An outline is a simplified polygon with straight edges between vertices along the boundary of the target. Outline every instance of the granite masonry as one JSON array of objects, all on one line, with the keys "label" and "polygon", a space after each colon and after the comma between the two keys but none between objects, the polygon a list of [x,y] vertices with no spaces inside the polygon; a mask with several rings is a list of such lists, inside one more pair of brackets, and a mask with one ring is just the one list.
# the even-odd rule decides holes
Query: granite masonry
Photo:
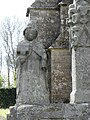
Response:
[{"label": "granite masonry", "polygon": [[36,0],[27,10],[26,16],[30,18],[30,22],[27,26],[23,32],[24,40],[19,43],[17,47],[16,65],[17,67],[17,95],[16,104],[14,107],[10,107],[10,115],[7,116],[7,120],[90,120],[90,1],[88,0]]}]

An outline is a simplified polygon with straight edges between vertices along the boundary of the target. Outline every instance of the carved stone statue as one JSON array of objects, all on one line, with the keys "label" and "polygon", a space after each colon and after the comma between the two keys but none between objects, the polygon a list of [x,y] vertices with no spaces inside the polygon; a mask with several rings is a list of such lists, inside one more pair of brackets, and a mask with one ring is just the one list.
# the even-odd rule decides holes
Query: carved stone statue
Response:
[{"label": "carved stone statue", "polygon": [[[75,47],[82,46],[90,46],[90,42],[89,37],[90,39],[89,35],[90,33],[89,28],[90,24],[89,26],[90,18],[90,10],[89,1],[87,0],[82,0],[84,1],[78,0],[75,2],[76,3],[70,5],[69,14],[69,20],[71,27],[71,35],[70,33],[71,39],[71,46],[77,48]],[[84,38],[86,34],[87,38],[87,39],[82,40],[83,35],[84,33]]]},{"label": "carved stone statue", "polygon": [[17,67],[17,97],[18,95],[17,101],[18,105],[25,104],[48,104],[49,102],[48,92],[47,88],[46,73],[47,67],[46,69],[47,55],[42,43],[38,42],[37,41],[37,36],[38,34],[34,23],[32,21],[26,28],[23,33],[25,38],[25,40],[20,42],[18,45],[17,50],[17,61],[16,59]]}]

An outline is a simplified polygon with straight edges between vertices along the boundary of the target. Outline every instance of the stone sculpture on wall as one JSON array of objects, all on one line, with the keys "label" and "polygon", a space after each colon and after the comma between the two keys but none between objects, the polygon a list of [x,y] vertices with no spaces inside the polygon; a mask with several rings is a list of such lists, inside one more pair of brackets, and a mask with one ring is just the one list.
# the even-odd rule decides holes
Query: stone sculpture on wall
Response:
[{"label": "stone sculpture on wall", "polygon": [[72,53],[72,88],[71,99],[71,103],[86,103],[90,102],[90,70],[90,1],[88,0],[74,0],[74,2],[71,6],[70,4],[69,15],[70,33],[70,37],[71,41],[70,41]]},{"label": "stone sculpture on wall", "polygon": [[[70,30],[71,28],[71,33],[70,37],[71,35],[71,41],[72,39],[71,44],[72,48],[74,45],[74,47],[81,46],[85,46],[83,45],[87,46],[90,46],[90,42],[89,37],[90,39],[89,35],[90,33],[89,28],[90,24],[89,26],[90,22],[89,24],[90,20],[90,9],[89,2],[84,0],[84,2],[83,0],[80,4],[80,0],[77,0],[75,3],[75,4],[70,5],[69,14],[69,23],[72,24]],[[82,37],[83,34],[86,38],[87,35],[87,39],[86,41],[82,40],[83,35]]]},{"label": "stone sculpture on wall", "polygon": [[42,43],[37,42],[37,37],[38,33],[35,27],[35,25],[31,20],[31,22],[26,28],[23,33],[25,38],[25,40],[20,42],[18,45],[17,50],[17,82],[17,97],[18,95],[17,101],[18,105],[23,104],[48,104],[49,102],[49,96],[47,88],[46,73],[46,67],[47,57],[46,52],[42,44]]}]

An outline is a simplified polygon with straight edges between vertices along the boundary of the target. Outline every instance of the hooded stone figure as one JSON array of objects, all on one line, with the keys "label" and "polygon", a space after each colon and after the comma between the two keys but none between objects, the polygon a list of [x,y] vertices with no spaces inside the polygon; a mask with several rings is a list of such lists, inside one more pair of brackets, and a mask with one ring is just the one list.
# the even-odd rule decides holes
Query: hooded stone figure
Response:
[{"label": "hooded stone figure", "polygon": [[18,105],[25,104],[31,104],[29,105],[36,104],[48,104],[49,102],[48,92],[47,89],[46,72],[46,67],[47,57],[46,52],[44,48],[42,43],[38,42],[37,41],[37,37],[38,33],[36,29],[35,25],[32,21],[26,28],[23,33],[25,40],[20,42],[17,47],[17,57],[16,61],[17,67],[17,97],[18,95],[17,101]]}]

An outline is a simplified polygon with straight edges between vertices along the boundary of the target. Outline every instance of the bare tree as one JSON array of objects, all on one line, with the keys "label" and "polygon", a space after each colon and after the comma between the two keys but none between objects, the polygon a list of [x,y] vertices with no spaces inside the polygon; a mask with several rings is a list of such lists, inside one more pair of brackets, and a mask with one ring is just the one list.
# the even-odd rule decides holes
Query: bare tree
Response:
[{"label": "bare tree", "polygon": [[13,77],[16,71],[15,57],[16,53],[16,46],[17,44],[20,40],[22,35],[21,35],[23,26],[21,22],[20,22],[18,18],[14,17],[12,18],[6,17],[8,18],[5,18],[1,26],[1,30],[0,34],[3,41],[3,45],[5,50],[6,56],[6,60],[8,75],[8,87],[10,87],[10,72],[11,68],[13,72]]},{"label": "bare tree", "polygon": [[2,63],[2,52],[0,48],[0,73],[1,75]]},{"label": "bare tree", "polygon": [[3,78],[1,74],[2,68],[2,52],[0,48],[0,89],[3,85]]}]

